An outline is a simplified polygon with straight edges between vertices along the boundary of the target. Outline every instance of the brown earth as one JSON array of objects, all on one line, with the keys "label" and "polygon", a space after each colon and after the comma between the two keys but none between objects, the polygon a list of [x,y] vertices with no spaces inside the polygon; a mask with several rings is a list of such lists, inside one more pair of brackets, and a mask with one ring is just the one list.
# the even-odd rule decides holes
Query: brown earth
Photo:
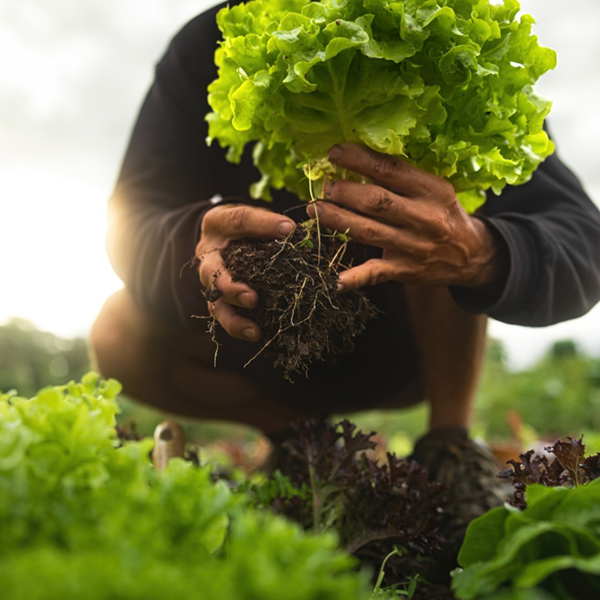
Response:
[{"label": "brown earth", "polygon": [[284,240],[241,240],[233,242],[222,252],[225,266],[234,280],[246,283],[258,292],[259,303],[253,310],[239,309],[240,313],[254,320],[263,332],[262,350],[275,354],[274,366],[282,366],[284,377],[291,380],[292,373],[301,372],[308,376],[308,369],[311,362],[323,360],[334,364],[338,356],[355,350],[354,338],[363,332],[369,320],[376,316],[378,310],[361,291],[337,293],[338,272],[345,267],[342,262],[347,242],[331,235],[317,236],[314,223],[299,226]]}]

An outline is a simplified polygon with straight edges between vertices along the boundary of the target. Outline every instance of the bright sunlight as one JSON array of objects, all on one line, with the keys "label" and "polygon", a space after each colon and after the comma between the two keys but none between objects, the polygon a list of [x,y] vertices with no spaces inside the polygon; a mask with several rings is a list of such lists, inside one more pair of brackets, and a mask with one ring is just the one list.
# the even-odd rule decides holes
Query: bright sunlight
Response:
[{"label": "bright sunlight", "polygon": [[23,170],[10,172],[0,171],[0,222],[1,226],[0,247],[0,284],[4,288],[0,297],[0,324],[13,315],[33,321],[37,326],[64,336],[86,335],[105,298],[121,287],[121,283],[112,271],[104,250],[104,238],[106,230],[106,202],[102,195],[83,183],[43,172]]}]

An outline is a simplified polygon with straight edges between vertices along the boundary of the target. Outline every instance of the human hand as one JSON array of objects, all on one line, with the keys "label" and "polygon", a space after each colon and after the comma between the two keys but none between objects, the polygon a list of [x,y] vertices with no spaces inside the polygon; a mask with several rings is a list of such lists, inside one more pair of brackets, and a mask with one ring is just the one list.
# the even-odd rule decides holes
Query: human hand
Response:
[{"label": "human hand", "polygon": [[[467,214],[458,201],[452,185],[440,177],[427,173],[393,157],[353,144],[342,144],[331,147],[328,159],[336,165],[372,179],[373,183],[365,184],[347,180],[330,180],[325,187],[325,195],[332,202],[320,201],[316,203],[320,225],[338,231],[348,231],[353,240],[383,249],[382,258],[370,260],[340,273],[339,286],[344,291],[393,280],[421,286],[460,286],[474,289],[489,290],[502,279],[504,264],[495,238],[484,222]],[[314,217],[315,204],[308,207],[309,216]]]},{"label": "human hand", "polygon": [[202,221],[201,238],[196,248],[196,257],[200,260],[199,273],[202,284],[209,290],[217,288],[221,294],[218,300],[208,303],[209,311],[227,332],[232,337],[250,341],[257,341],[261,339],[262,333],[255,322],[238,314],[235,307],[255,308],[258,299],[257,292],[244,283],[232,281],[231,277],[224,267],[223,260],[220,251],[226,248],[231,241],[244,238],[284,239],[295,227],[294,221],[286,217],[261,208],[244,205],[229,204],[215,207],[207,212]]}]

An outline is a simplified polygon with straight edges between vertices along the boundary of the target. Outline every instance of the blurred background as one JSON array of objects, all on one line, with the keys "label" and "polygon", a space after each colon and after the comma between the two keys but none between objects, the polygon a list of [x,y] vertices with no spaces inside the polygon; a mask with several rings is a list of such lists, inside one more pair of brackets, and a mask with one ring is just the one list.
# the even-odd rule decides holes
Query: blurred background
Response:
[{"label": "blurred background", "polygon": [[[63,383],[89,369],[85,339],[104,299],[121,286],[104,255],[105,205],[113,187],[135,115],[151,82],[154,67],[174,33],[189,19],[215,3],[205,0],[9,0],[0,6],[0,390],[16,389],[28,396],[44,385]],[[492,322],[490,328],[491,343],[478,406],[476,432],[499,445],[529,443],[559,435],[586,433],[586,440],[593,445],[600,429],[600,305],[582,318],[543,329],[528,329]],[[600,137],[600,39],[596,31],[600,18],[600,3],[596,0],[570,0],[568,7],[556,0],[521,0],[522,12],[532,14],[537,22],[535,31],[542,43],[558,52],[558,69],[544,76],[536,89],[555,101],[549,123],[562,159],[573,169],[597,204],[600,200],[597,141]],[[391,418],[373,412],[359,417],[359,424],[382,431],[393,448],[402,453],[425,425],[422,408]],[[240,447],[256,442],[256,433],[217,424],[187,426],[202,443],[227,435]],[[122,422],[137,421],[139,431],[146,434],[160,416],[126,402]]]}]

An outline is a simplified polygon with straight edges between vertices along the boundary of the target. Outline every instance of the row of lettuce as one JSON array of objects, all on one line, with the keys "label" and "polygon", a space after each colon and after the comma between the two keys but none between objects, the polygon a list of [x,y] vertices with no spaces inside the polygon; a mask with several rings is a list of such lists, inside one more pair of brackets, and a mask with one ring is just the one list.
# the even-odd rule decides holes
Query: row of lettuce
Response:
[{"label": "row of lettuce", "polygon": [[43,390],[31,400],[3,395],[0,399],[0,586],[3,600],[108,599],[216,598],[278,600],[283,597],[293,599],[325,598],[351,600],[368,596],[367,575],[355,572],[353,559],[339,550],[334,535],[311,536],[279,516],[250,508],[246,495],[233,493],[224,482],[214,482],[209,467],[198,468],[177,458],[162,472],[155,471],[148,457],[154,441],[147,439],[117,447],[114,420],[119,383],[100,380],[92,373],[80,382]]},{"label": "row of lettuce", "polygon": [[[339,548],[337,536],[330,532],[310,533],[282,517],[254,506],[246,491],[233,491],[229,485],[214,478],[210,466],[199,467],[175,458],[163,472],[155,471],[149,458],[153,443],[150,439],[122,444],[116,440],[115,419],[119,384],[90,373],[79,383],[45,389],[29,400],[9,394],[0,395],[0,585],[3,600],[55,600],[193,598],[322,600],[366,600],[372,593],[371,573],[359,568],[355,559]],[[460,555],[464,569],[454,573],[454,592],[460,598],[543,600],[591,597],[576,594],[582,584],[588,594],[600,587],[600,488],[595,481],[575,489],[529,486],[529,507],[523,511],[510,507],[494,510],[472,525]],[[399,597],[392,590],[380,596]]]}]

